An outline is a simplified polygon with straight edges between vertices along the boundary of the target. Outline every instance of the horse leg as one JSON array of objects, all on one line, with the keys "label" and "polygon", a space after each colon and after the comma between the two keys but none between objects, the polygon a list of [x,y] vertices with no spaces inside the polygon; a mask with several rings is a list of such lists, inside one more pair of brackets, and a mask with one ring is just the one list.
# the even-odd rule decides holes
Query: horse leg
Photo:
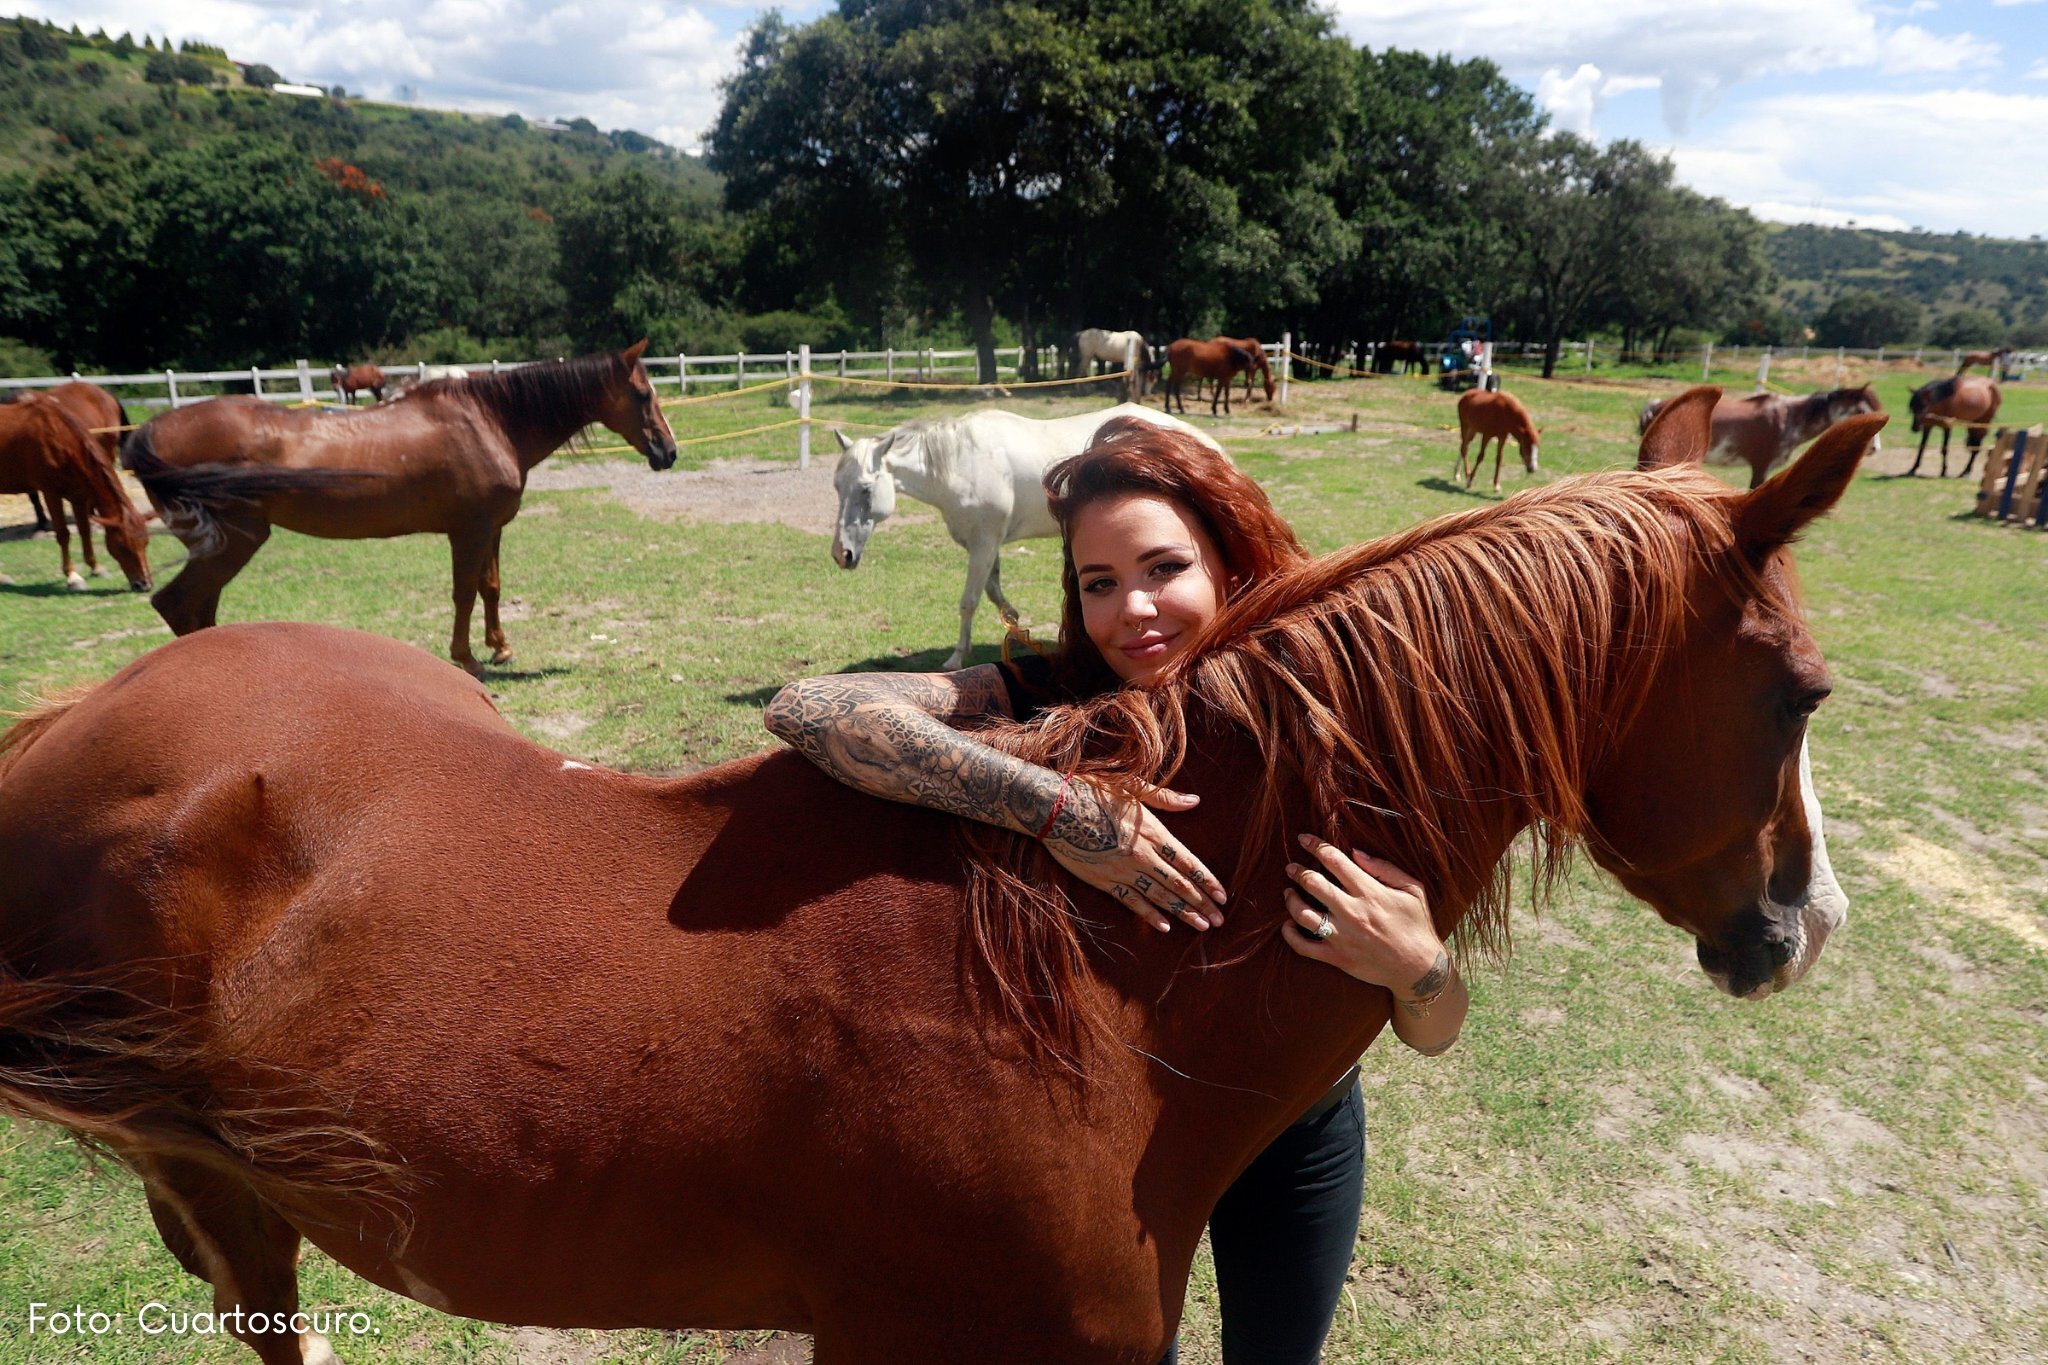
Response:
[{"label": "horse leg", "polygon": [[1965,466],[1958,477],[1968,479],[1980,452],[1981,444],[1987,433],[1989,428],[1973,427],[1967,430],[1966,437],[1968,456]]},{"label": "horse leg", "polygon": [[149,1208],[163,1242],[187,1272],[213,1286],[213,1306],[234,1336],[251,1348],[265,1365],[339,1365],[330,1343],[317,1333],[290,1331],[289,1321],[299,1310],[297,1267],[300,1234],[240,1179],[187,1161],[154,1158],[142,1164]]},{"label": "horse leg", "polygon": [[500,586],[499,572],[502,526],[494,531],[491,538],[488,557],[484,565],[480,581],[480,590],[485,614],[485,643],[493,652],[491,664],[503,665],[512,661],[513,655],[501,625],[499,614]]},{"label": "horse leg", "polygon": [[45,512],[42,500],[38,492],[32,490],[27,493],[35,519],[35,532],[47,532],[51,530],[51,523]]},{"label": "horse leg", "polygon": [[975,542],[967,546],[969,558],[967,576],[960,604],[961,625],[957,648],[940,667],[941,672],[955,671],[963,667],[972,643],[972,622],[981,598],[989,583],[999,556],[1000,534],[992,530],[976,537]]},{"label": "horse leg", "polygon": [[999,549],[997,559],[991,564],[986,586],[986,594],[1007,625],[1019,622],[1020,614],[1004,594],[1000,581]]},{"label": "horse leg", "polygon": [[106,570],[97,563],[88,504],[82,499],[72,499],[71,510],[79,532],[87,576],[96,578],[106,576]]},{"label": "horse leg", "polygon": [[71,554],[70,531],[63,500],[54,494],[50,496],[51,528],[59,547],[62,573],[68,589],[72,591],[84,591],[86,587],[83,578],[74,571]]},{"label": "horse leg", "polygon": [[1505,444],[1507,437],[1503,434],[1495,438],[1495,467],[1492,485],[1492,491],[1498,495],[1502,490],[1502,468],[1504,457]]},{"label": "horse leg", "polygon": [[1952,426],[1944,426],[1941,447],[1941,465],[1939,477],[1945,479],[1948,475],[1947,465],[1950,440],[1953,430]]},{"label": "horse leg", "polygon": [[481,532],[470,530],[450,534],[452,567],[454,618],[450,650],[451,659],[474,676],[482,677],[482,666],[473,655],[469,642],[471,617],[495,533],[494,529]]},{"label": "horse leg", "polygon": [[259,512],[218,515],[219,540],[215,549],[202,553],[186,542],[192,556],[172,581],[152,595],[152,605],[176,635],[184,635],[215,625],[220,593],[257,552],[270,535],[271,525]]},{"label": "horse leg", "polygon": [[1932,427],[1923,427],[1921,431],[1921,438],[1915,460],[1912,465],[1906,473],[1907,477],[1915,476],[1922,460],[1932,431]]}]

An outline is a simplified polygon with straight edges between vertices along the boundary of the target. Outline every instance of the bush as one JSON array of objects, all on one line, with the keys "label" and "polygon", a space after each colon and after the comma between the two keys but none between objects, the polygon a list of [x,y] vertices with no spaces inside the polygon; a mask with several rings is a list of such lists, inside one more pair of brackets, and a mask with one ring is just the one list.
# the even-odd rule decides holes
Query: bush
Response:
[{"label": "bush", "polygon": [[214,69],[198,58],[165,50],[154,53],[147,61],[144,74],[146,81],[167,86],[183,83],[210,85],[214,78]]},{"label": "bush", "polygon": [[1919,331],[1921,318],[1919,306],[1908,299],[1872,291],[1849,291],[1838,296],[1815,321],[1816,340],[1820,345],[1864,349],[1916,340]]},{"label": "bush", "polygon": [[2009,329],[1998,315],[1984,308],[1965,307],[1953,310],[1942,317],[1928,334],[1927,342],[1935,347],[1965,348],[1977,346],[1996,346],[2005,343]]},{"label": "bush", "polygon": [[0,337],[0,377],[18,378],[51,376],[60,372],[53,358],[45,352],[14,338]]},{"label": "bush", "polygon": [[283,79],[275,69],[260,63],[252,63],[242,67],[242,78],[245,84],[256,87],[265,88],[281,83]]},{"label": "bush", "polygon": [[18,32],[17,42],[22,55],[32,61],[62,61],[68,58],[68,48],[65,42],[54,34],[42,28],[23,23]]},{"label": "bush", "polygon": [[1750,310],[1727,328],[1720,341],[1724,344],[1751,346],[1783,346],[1802,344],[1807,338],[1807,329],[1802,320],[1786,309],[1767,304]]}]

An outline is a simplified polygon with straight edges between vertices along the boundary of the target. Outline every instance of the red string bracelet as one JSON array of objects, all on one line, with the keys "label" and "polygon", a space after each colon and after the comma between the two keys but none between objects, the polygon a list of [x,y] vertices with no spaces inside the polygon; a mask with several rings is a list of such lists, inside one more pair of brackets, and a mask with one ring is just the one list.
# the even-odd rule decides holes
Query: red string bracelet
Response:
[{"label": "red string bracelet", "polygon": [[1043,825],[1034,837],[1042,842],[1050,831],[1065,802],[1072,779],[1072,774],[1063,774],[1061,788]]}]

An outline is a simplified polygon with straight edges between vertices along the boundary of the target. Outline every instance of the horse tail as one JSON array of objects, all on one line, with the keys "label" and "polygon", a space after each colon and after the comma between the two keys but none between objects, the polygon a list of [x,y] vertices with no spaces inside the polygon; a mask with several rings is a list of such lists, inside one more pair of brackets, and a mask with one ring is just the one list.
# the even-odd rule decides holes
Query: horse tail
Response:
[{"label": "horse tail", "polygon": [[[148,1177],[153,1161],[190,1160],[241,1179],[280,1208],[320,1222],[339,1206],[399,1242],[410,1231],[409,1177],[378,1142],[341,1121],[342,1106],[325,1101],[300,1078],[223,1055],[200,1019],[154,1001],[161,993],[163,962],[158,960],[34,977],[21,964],[0,956],[0,1117],[49,1123],[67,1130],[90,1151],[114,1157]],[[0,788],[22,780],[17,769],[51,730],[104,685],[96,682],[44,700],[0,734]],[[210,1079],[224,1073],[252,1079],[246,1100],[225,1096]],[[0,922],[18,907],[19,879],[0,879]]]},{"label": "horse tail", "polygon": [[226,531],[218,514],[232,506],[254,506],[265,496],[283,493],[334,490],[385,476],[372,470],[301,469],[222,461],[174,467],[156,454],[149,423],[131,433],[122,446],[122,464],[137,476],[166,523],[195,554],[217,551]]}]

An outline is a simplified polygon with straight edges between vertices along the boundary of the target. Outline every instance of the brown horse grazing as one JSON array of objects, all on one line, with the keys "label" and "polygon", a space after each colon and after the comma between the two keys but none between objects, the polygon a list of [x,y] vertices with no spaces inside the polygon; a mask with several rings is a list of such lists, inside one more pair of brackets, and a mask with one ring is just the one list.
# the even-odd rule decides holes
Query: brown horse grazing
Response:
[{"label": "brown horse grazing", "polygon": [[[1488,440],[1495,441],[1494,493],[1501,491],[1501,471],[1506,439],[1515,439],[1527,473],[1534,475],[1539,469],[1538,431],[1528,411],[1518,399],[1504,392],[1474,389],[1461,396],[1458,406],[1461,439],[1457,474],[1462,474],[1468,490],[1483,461]],[[1479,436],[1479,451],[1467,469],[1467,450],[1474,435]]]},{"label": "brown horse grazing", "polygon": [[[1259,354],[1263,356],[1263,344],[1255,337],[1231,338],[1218,336],[1215,340],[1228,343]],[[1253,385],[1253,370],[1247,369],[1243,372],[1244,382],[1243,400],[1247,403],[1251,401]],[[1196,385],[1196,395],[1199,403],[1202,395],[1202,381],[1198,379]]]},{"label": "brown horse grazing", "polygon": [[1938,426],[1943,431],[1940,477],[1947,477],[1948,449],[1953,425],[1965,424],[1968,459],[1960,477],[1968,477],[1990,426],[1995,419],[2003,397],[1999,385],[1990,380],[1958,373],[1955,377],[1934,381],[1913,391],[1909,400],[1913,430],[1922,436],[1908,476],[1916,475],[1933,429]]},{"label": "brown horse grazing", "polygon": [[147,526],[123,490],[113,467],[102,458],[94,439],[57,398],[32,393],[0,407],[0,492],[39,492],[47,504],[67,586],[81,592],[86,582],[73,568],[65,505],[74,510],[88,570],[98,576],[90,528],[96,524],[105,530],[108,550],[135,590],[146,590],[153,583],[147,561]]},{"label": "brown horse grazing", "polygon": [[[128,425],[129,419],[125,408],[110,391],[85,381],[73,380],[39,391],[54,399],[88,431],[110,469],[116,467],[122,428]],[[50,525],[38,494],[29,492],[38,531],[50,530]],[[14,401],[29,391],[25,390],[0,398],[0,402]],[[88,538],[86,550],[89,569],[96,571]]]},{"label": "brown horse grazing", "polygon": [[1270,404],[1275,392],[1275,385],[1264,352],[1256,346],[1222,338],[1204,341],[1181,337],[1167,347],[1168,378],[1163,408],[1170,413],[1176,403],[1183,414],[1186,410],[1181,388],[1189,378],[1217,380],[1217,392],[1211,396],[1212,415],[1216,414],[1219,398],[1224,413],[1230,413],[1230,380],[1238,374],[1256,369],[1263,377],[1266,399]]},{"label": "brown horse grazing", "polygon": [[[362,1276],[452,1314],[537,1325],[774,1327],[814,1333],[818,1365],[951,1361],[1153,1365],[1177,1327],[1191,1259],[1216,1198],[1264,1146],[1349,1068],[1390,1017],[1389,995],[1286,950],[1279,891],[1298,827],[1379,851],[1421,875],[1440,927],[1475,945],[1505,944],[1509,851],[1526,831],[1540,886],[1580,847],[1695,941],[1699,963],[1723,992],[1758,999],[1799,981],[1844,915],[1807,762],[1806,717],[1828,691],[1827,670],[1801,619],[1786,543],[1842,494],[1880,417],[1839,424],[1785,475],[1747,495],[1693,469],[1609,473],[1566,480],[1281,572],[1233,600],[1174,676],[987,733],[1011,751],[1125,784],[1169,780],[1205,799],[1168,822],[1236,891],[1229,923],[1205,935],[1160,935],[1054,867],[1037,844],[851,792],[787,749],[665,781],[570,762],[513,731],[476,682],[391,639],[293,622],[231,626],[174,641],[0,737],[0,1109],[80,1131],[139,1171],[164,1241],[225,1313],[289,1314],[302,1235]],[[1702,456],[1714,390],[1652,426],[1645,465]],[[263,1319],[238,1331],[268,1365],[328,1360],[327,1349]]]},{"label": "brown horse grazing", "polygon": [[373,395],[373,401],[381,403],[385,396],[386,378],[382,370],[376,365],[364,363],[353,365],[336,364],[330,373],[331,382],[343,404],[353,405],[357,394],[367,391]]},{"label": "brown horse grazing", "polygon": [[[1874,388],[1868,385],[1794,396],[1765,393],[1739,397],[1724,396],[1715,407],[1713,418],[1713,444],[1708,456],[1709,463],[1748,464],[1752,472],[1750,487],[1758,487],[1774,468],[1789,458],[1794,450],[1843,418],[1861,413],[1884,411]],[[1645,431],[1665,400],[1652,400],[1639,414],[1639,431]]]},{"label": "brown horse grazing", "polygon": [[259,549],[274,525],[314,536],[349,539],[438,532],[451,541],[455,612],[450,657],[473,673],[481,669],[469,646],[471,611],[480,592],[493,665],[513,657],[499,618],[501,533],[519,510],[527,475],[536,464],[594,422],[622,436],[659,471],[675,462],[676,446],[640,359],[644,341],[626,350],[459,380],[427,381],[409,390],[405,400],[344,414],[278,409],[251,399],[214,399],[155,418],[130,436],[123,454],[171,528],[192,549],[188,565],[152,601],[172,630],[182,635],[214,624],[221,591]]},{"label": "brown horse grazing", "polygon": [[2015,351],[2009,346],[1990,351],[1974,351],[1963,354],[1955,374],[1959,377],[1972,367],[1983,366],[1988,370],[1994,380],[2000,377],[2003,367]]},{"label": "brown horse grazing", "polygon": [[1412,340],[1391,340],[1381,344],[1375,353],[1375,368],[1384,373],[1393,374],[1395,365],[1399,364],[1401,374],[1405,375],[1418,370],[1427,372],[1430,362],[1428,352],[1420,342]]}]

